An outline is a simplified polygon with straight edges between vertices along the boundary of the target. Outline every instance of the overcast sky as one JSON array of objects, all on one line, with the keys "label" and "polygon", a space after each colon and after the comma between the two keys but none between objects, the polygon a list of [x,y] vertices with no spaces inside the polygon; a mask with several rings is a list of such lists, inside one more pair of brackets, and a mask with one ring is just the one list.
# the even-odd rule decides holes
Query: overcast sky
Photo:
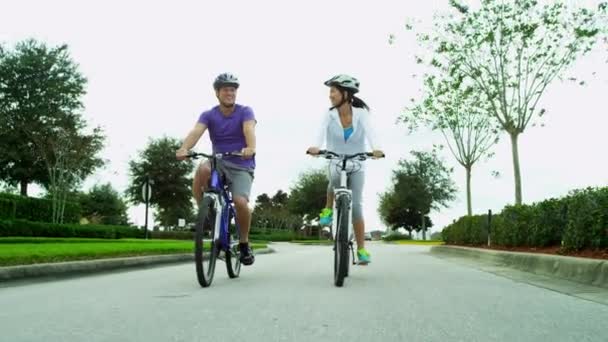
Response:
[{"label": "overcast sky", "polygon": [[[349,73],[361,81],[361,96],[372,108],[373,122],[379,132],[387,159],[368,163],[363,205],[369,231],[384,228],[377,214],[377,194],[388,187],[392,169],[400,158],[408,157],[411,150],[431,150],[433,143],[444,143],[439,135],[424,132],[408,136],[405,127],[396,124],[396,119],[411,97],[417,97],[421,79],[411,76],[422,71],[412,58],[416,45],[412,36],[403,29],[407,18],[429,24],[435,11],[447,9],[447,0],[407,1],[94,1],[12,1],[0,0],[0,41],[9,44],[31,37],[53,44],[68,44],[73,57],[88,80],[88,93],[84,99],[86,117],[91,124],[103,126],[107,135],[107,143],[102,156],[110,161],[107,166],[88,179],[84,187],[109,181],[121,193],[128,185],[128,161],[144,148],[150,139],[165,136],[184,138],[200,114],[217,103],[211,84],[217,73],[228,71],[237,74],[242,83],[236,102],[253,107],[258,120],[258,165],[252,196],[289,189],[302,171],[321,166],[322,161],[305,157],[304,150],[313,143],[319,129],[318,122],[329,106],[328,91],[322,82],[337,73]],[[572,73],[587,76],[593,71],[601,71],[583,87],[557,82],[549,87],[541,104],[547,109],[546,128],[529,128],[519,140],[524,202],[565,195],[571,189],[608,184],[606,95],[608,91],[607,52],[603,51],[579,60]],[[511,152],[507,136],[502,136],[494,158],[477,166],[473,175],[473,208],[476,213],[499,209],[514,200]],[[466,213],[465,174],[446,149],[444,156],[447,163],[455,168],[454,179],[459,187],[458,199],[447,209],[431,214],[437,230]],[[137,224],[143,224],[143,207],[130,208],[131,219]],[[211,149],[206,135],[195,149],[202,151]],[[390,33],[397,35],[394,46],[387,43]],[[494,178],[491,171],[500,171],[500,177]],[[577,1],[592,4],[598,1]]]}]

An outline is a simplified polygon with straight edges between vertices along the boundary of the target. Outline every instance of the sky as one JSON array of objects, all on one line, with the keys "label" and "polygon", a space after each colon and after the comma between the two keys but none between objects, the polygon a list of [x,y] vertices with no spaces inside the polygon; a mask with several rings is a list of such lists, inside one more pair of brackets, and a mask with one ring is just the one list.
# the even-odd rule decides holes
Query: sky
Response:
[{"label": "sky", "polygon": [[[72,56],[88,80],[84,116],[92,126],[102,126],[108,139],[101,156],[109,162],[85,182],[85,189],[97,183],[109,182],[119,191],[124,191],[129,181],[128,164],[151,139],[167,136],[183,139],[195,123],[201,112],[217,104],[211,83],[220,72],[234,72],[241,81],[237,102],[252,107],[257,118],[257,169],[251,196],[289,189],[303,171],[323,166],[323,161],[307,157],[304,152],[315,140],[320,119],[330,105],[325,80],[338,73],[352,74],[361,81],[360,97],[370,105],[374,124],[387,158],[368,162],[364,198],[364,213],[368,231],[385,228],[377,214],[378,194],[389,187],[392,169],[413,150],[431,151],[433,144],[443,144],[441,135],[423,130],[410,135],[397,119],[411,98],[419,97],[421,67],[414,62],[414,52],[419,49],[413,35],[405,30],[405,22],[413,20],[423,26],[430,26],[434,12],[447,10],[447,0],[407,1],[198,1],[14,1],[0,0],[0,42],[10,45],[27,38],[35,38],[53,45],[67,43]],[[519,140],[524,203],[566,195],[571,189],[608,185],[608,160],[604,151],[608,145],[605,97],[608,92],[607,51],[599,51],[582,58],[572,68],[568,74],[588,76],[594,71],[600,71],[583,86],[556,81],[547,90],[540,104],[547,109],[544,127],[528,128]],[[473,209],[475,213],[498,211],[515,200],[510,142],[503,134],[492,159],[478,163],[473,172]],[[453,178],[459,189],[456,200],[447,208],[430,214],[437,231],[466,213],[465,173],[446,148],[442,155],[448,165],[454,167]],[[134,224],[144,224],[143,205],[128,210]],[[207,134],[194,149],[200,151],[211,150]],[[396,35],[394,44],[388,43],[390,33]],[[594,4],[598,2],[589,0],[577,3]]]}]

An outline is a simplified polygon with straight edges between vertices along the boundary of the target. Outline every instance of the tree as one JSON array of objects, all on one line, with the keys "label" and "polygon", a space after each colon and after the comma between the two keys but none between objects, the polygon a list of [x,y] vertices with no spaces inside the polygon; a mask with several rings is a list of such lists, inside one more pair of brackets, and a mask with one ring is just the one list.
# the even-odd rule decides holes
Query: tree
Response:
[{"label": "tree", "polygon": [[545,114],[545,110],[539,107],[541,98],[548,86],[557,78],[561,78],[566,70],[581,56],[589,52],[608,30],[607,3],[601,3],[596,10],[572,6],[568,3],[560,1],[542,5],[536,0],[497,1],[482,0],[480,9],[474,11],[455,0],[450,0],[452,7],[456,9],[456,14],[437,16],[434,33],[418,33],[419,40],[428,46],[433,55],[429,60],[430,65],[438,69],[447,68],[450,76],[470,79],[486,96],[491,108],[489,114],[509,136],[511,141],[515,188],[515,204],[522,204],[522,185],[519,156],[518,138],[530,124],[534,125],[538,119]]},{"label": "tree", "polygon": [[[426,216],[433,210],[438,210],[442,207],[446,207],[455,198],[456,188],[451,178],[453,169],[447,167],[438,155],[436,150],[429,152],[412,151],[413,160],[400,160],[397,168],[393,173],[393,187],[394,197],[387,195],[388,207],[406,208],[406,213],[400,213],[398,217],[405,222],[409,222],[409,215],[418,214],[418,222],[421,222],[421,229],[426,239]],[[391,212],[384,209],[379,212],[381,216],[385,216]],[[380,200],[382,205],[382,196]]]},{"label": "tree", "polygon": [[283,192],[282,190],[278,190],[276,194],[271,198],[272,207],[278,209],[287,209],[287,205],[289,197],[288,193]]},{"label": "tree", "polygon": [[255,206],[252,217],[252,227],[264,229],[268,228],[273,229],[286,229],[295,230],[302,225],[302,217],[288,211],[287,204],[289,200],[289,195],[281,190],[279,190],[272,198],[265,193],[258,196],[255,203]]},{"label": "tree", "polygon": [[453,156],[466,170],[467,207],[468,216],[472,216],[471,178],[473,165],[484,156],[490,157],[490,149],[498,141],[497,130],[490,119],[486,98],[481,91],[472,84],[464,84],[462,78],[452,78],[445,76],[426,75],[424,80],[425,92],[423,100],[411,108],[407,109],[401,116],[401,120],[409,125],[410,133],[420,125],[424,125],[434,130],[440,130]]},{"label": "tree", "polygon": [[14,50],[8,50],[0,45],[0,179],[11,184],[19,184],[22,195],[26,196],[28,184],[33,182],[46,186],[50,183],[48,166],[40,153],[38,144],[42,141],[57,135],[56,129],[67,116],[76,114],[82,107],[82,97],[85,93],[86,80],[78,70],[78,65],[71,59],[66,45],[50,47],[34,40],[28,40],[17,44]]},{"label": "tree", "polygon": [[68,195],[78,188],[82,181],[96,169],[104,164],[103,160],[96,155],[102,150],[104,137],[99,128],[94,129],[91,134],[83,133],[84,123],[78,115],[72,115],[62,122],[63,126],[54,128],[54,134],[50,136],[40,136],[35,133],[30,134],[48,171],[48,182],[46,186],[52,201],[52,217],[53,223],[63,223],[64,211]]},{"label": "tree", "polygon": [[401,228],[408,230],[410,238],[412,230],[419,231],[426,227],[431,227],[432,223],[428,215],[424,215],[424,225],[421,219],[421,208],[426,208],[430,207],[430,196],[423,184],[421,178],[416,175],[407,175],[403,169],[399,169],[393,172],[392,184],[390,189],[379,196],[379,203],[378,212],[380,217],[385,224],[394,231]]},{"label": "tree", "polygon": [[113,189],[110,183],[102,185],[96,185],[87,192],[80,195],[80,203],[83,217],[87,218],[90,222],[99,224],[112,225],[128,225],[127,206],[117,191]]},{"label": "tree", "polygon": [[288,204],[289,211],[302,217],[308,221],[314,220],[322,209],[325,207],[327,195],[328,179],[324,170],[311,170],[300,175],[297,181],[290,190],[290,194]]},{"label": "tree", "polygon": [[163,227],[176,227],[179,217],[190,221],[194,218],[191,190],[192,179],[191,175],[194,164],[193,160],[178,161],[175,157],[175,151],[181,146],[181,142],[177,139],[166,137],[158,139],[149,141],[147,147],[141,152],[137,158],[129,162],[130,185],[126,191],[129,200],[135,204],[145,203],[142,197],[141,187],[149,176],[153,182],[150,203],[157,211],[157,218]]}]

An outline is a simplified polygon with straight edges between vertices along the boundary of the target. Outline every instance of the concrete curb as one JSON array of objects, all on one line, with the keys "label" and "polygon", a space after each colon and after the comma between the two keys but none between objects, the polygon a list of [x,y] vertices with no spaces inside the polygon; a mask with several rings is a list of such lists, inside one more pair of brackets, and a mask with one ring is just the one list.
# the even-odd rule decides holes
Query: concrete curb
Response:
[{"label": "concrete curb", "polygon": [[608,260],[600,260],[572,257],[515,252],[500,251],[454,246],[433,246],[430,253],[440,255],[475,259],[483,263],[491,264],[513,268],[521,271],[563,279],[587,285],[605,288],[608,288]]},{"label": "concrete curb", "polygon": [[[187,254],[158,255],[118,258],[101,259],[93,260],[38,264],[17,266],[0,267],[0,282],[32,278],[55,276],[65,276],[81,274],[87,274],[114,270],[152,266],[175,263],[193,262],[193,254],[189,253]],[[255,255],[274,253],[275,251],[270,248],[254,250]]]}]

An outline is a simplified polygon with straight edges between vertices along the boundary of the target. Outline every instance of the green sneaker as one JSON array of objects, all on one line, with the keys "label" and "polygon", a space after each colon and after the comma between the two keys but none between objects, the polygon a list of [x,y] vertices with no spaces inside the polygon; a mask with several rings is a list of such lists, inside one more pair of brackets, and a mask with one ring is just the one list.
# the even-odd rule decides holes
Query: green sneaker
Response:
[{"label": "green sneaker", "polygon": [[361,265],[366,265],[370,263],[371,261],[371,257],[369,253],[366,249],[362,248],[363,249],[358,249],[357,252],[358,264]]},{"label": "green sneaker", "polygon": [[330,208],[324,208],[319,215],[320,219],[319,221],[320,225],[325,226],[329,226],[332,224],[333,218],[332,220],[333,210]]}]

